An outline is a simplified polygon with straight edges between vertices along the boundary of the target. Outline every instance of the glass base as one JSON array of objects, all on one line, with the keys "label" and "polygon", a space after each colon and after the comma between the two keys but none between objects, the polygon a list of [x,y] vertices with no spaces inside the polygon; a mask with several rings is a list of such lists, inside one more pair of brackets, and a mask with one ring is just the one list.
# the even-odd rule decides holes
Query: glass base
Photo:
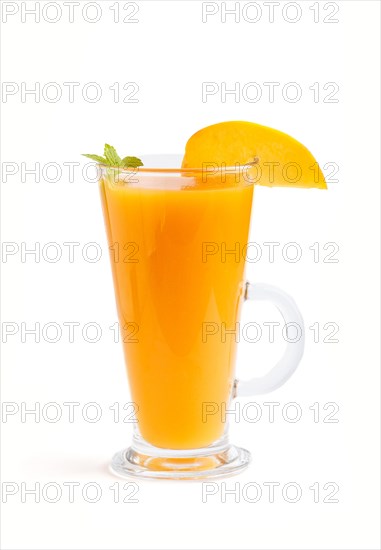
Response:
[{"label": "glass base", "polygon": [[247,450],[228,444],[226,437],[212,445],[201,449],[179,450],[169,450],[158,448],[148,444],[140,437],[134,437],[132,446],[115,454],[110,465],[111,471],[119,477],[151,478],[182,480],[191,480],[222,477],[237,474],[246,468],[250,462],[251,456]]}]

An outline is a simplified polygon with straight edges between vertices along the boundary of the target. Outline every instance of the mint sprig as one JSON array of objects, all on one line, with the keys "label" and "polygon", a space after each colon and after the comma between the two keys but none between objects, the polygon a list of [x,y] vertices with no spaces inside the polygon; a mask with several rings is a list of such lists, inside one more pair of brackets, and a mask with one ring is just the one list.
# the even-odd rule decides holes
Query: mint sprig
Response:
[{"label": "mint sprig", "polygon": [[114,147],[108,144],[105,144],[104,149],[104,157],[98,155],[90,154],[82,154],[86,157],[97,162],[108,166],[126,168],[136,168],[140,166],[143,166],[143,162],[139,158],[131,156],[127,156],[122,159],[121,158],[116,151]]}]

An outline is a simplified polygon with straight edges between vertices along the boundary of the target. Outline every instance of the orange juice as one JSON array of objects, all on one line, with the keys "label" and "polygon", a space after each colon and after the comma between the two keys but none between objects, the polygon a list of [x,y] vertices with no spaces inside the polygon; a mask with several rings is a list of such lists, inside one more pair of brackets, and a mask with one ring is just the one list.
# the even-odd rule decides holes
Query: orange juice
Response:
[{"label": "orange juice", "polygon": [[[253,186],[246,183],[194,184],[194,178],[139,175],[135,177],[137,184],[112,183],[106,176],[100,182],[103,207],[108,236],[118,312],[124,343],[124,351],[132,398],[137,405],[138,428],[143,438],[154,446],[170,449],[194,449],[210,445],[224,435],[225,425],[219,413],[203,418],[204,403],[229,404],[232,395],[236,349],[235,337],[223,334],[222,329],[235,330],[244,293],[244,259],[242,253],[248,238],[253,190]],[[216,328],[214,336],[205,336],[205,326]]]}]

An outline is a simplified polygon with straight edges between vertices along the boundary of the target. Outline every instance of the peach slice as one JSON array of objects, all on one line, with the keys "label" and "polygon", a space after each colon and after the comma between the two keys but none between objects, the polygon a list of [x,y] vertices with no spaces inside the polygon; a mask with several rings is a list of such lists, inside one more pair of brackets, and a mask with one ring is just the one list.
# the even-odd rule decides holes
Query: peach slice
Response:
[{"label": "peach slice", "polygon": [[290,136],[280,131],[258,124],[242,121],[230,121],[216,124],[203,128],[190,137],[186,145],[182,168],[192,168],[236,166],[238,164],[244,165],[256,162],[258,163],[249,170],[253,180],[256,184],[268,186],[297,187],[327,189],[324,176],[316,160],[306,147]]}]

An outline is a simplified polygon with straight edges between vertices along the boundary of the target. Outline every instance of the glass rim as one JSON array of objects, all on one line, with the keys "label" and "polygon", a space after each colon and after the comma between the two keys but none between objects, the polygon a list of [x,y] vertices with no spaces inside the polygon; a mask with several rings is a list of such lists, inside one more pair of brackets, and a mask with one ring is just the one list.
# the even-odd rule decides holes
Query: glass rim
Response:
[{"label": "glass rim", "polygon": [[228,166],[224,163],[219,164],[214,162],[204,162],[208,167],[180,168],[182,167],[170,168],[164,168],[160,167],[154,168],[141,166],[137,167],[125,167],[109,165],[98,163],[99,168],[107,170],[108,169],[116,170],[119,172],[151,174],[156,173],[167,174],[179,174],[183,175],[188,174],[201,174],[210,173],[211,176],[220,173],[228,173],[233,174],[240,173],[259,163],[259,158],[255,157],[251,162],[244,164],[237,164],[233,166]]}]

